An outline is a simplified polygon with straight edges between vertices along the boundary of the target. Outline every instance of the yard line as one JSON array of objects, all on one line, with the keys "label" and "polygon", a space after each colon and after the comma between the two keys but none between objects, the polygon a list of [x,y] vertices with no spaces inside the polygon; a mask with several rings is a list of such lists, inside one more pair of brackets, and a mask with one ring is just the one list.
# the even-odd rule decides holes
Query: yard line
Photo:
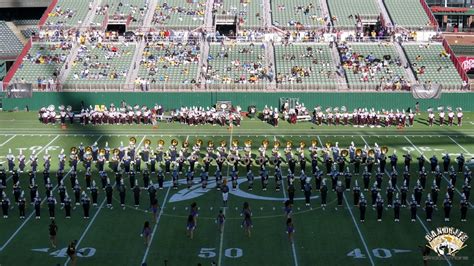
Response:
[{"label": "yard line", "polygon": [[[34,215],[35,211],[33,210],[30,214],[24,221],[17,229],[7,241],[6,241],[4,245],[0,247],[0,251],[3,251],[5,248],[13,239],[21,230],[32,217]],[[67,178],[72,171],[72,167],[68,172],[63,178],[63,179]],[[57,189],[58,185],[57,183],[56,186],[53,187],[52,192],[53,192]],[[48,199],[46,198],[44,198],[40,204],[41,205]],[[102,138],[102,134],[96,141],[97,142]]]},{"label": "yard line", "polygon": [[[100,211],[103,207],[103,206],[106,201],[106,197],[104,197],[104,198],[98,209],[90,221],[88,225],[83,233],[79,239],[76,244],[76,247],[77,249],[80,243],[84,238],[86,234],[94,222]],[[69,263],[70,259],[69,256],[64,265],[66,265]]]},{"label": "yard line", "polygon": [[[102,201],[100,206],[93,216],[85,230],[84,230],[76,244],[76,249],[78,249],[81,242],[84,238],[88,232],[92,225],[95,221],[96,218],[103,208],[103,204],[104,205],[106,201],[106,197],[104,197],[103,201]],[[136,150],[139,150],[139,148],[142,144],[146,137],[144,135],[141,141],[137,147]],[[70,258],[68,256],[68,258],[64,264],[66,266],[70,262]],[[114,186],[116,185],[118,184],[114,184]]]},{"label": "yard line", "polygon": [[[423,154],[421,150],[419,150],[417,146],[415,146],[411,140],[405,136],[406,140],[423,156],[428,162],[430,160]],[[454,186],[455,191],[461,196],[464,194],[462,193],[455,187]],[[445,176],[444,174],[442,175],[444,180],[449,183],[449,181]],[[470,202],[468,202],[472,209],[472,207],[474,207],[472,203]]]},{"label": "yard line", "polygon": [[462,146],[455,140],[450,136],[447,137],[451,140],[456,144],[463,150],[465,151],[463,152],[465,152],[469,154],[470,154],[469,151]]},{"label": "yard line", "polygon": [[[223,241],[224,237],[225,221],[222,227],[222,230],[220,234],[220,238],[219,251],[218,264],[216,265],[221,266],[222,264],[222,259]],[[223,215],[225,216],[227,207],[223,207]]]},{"label": "yard line", "polygon": [[15,135],[17,134],[14,135],[7,140],[1,144],[0,143],[0,147],[2,147],[9,142],[18,135]]},{"label": "yard line", "polygon": [[[298,261],[296,253],[296,250],[294,242],[296,240],[293,240],[291,244],[293,256],[294,264],[296,266],[298,266]],[[288,199],[285,188],[285,182],[282,177],[281,185],[282,183],[282,189],[285,200],[287,200]],[[276,141],[276,136],[275,139]]]},{"label": "yard line", "polygon": [[361,240],[367,253],[372,266],[376,265],[375,264],[370,252],[368,248],[367,244],[363,235],[361,231],[353,214],[346,197],[344,192],[344,196],[343,197],[348,210],[352,218],[352,220],[357,230]]},{"label": "yard line", "polygon": [[150,240],[150,242],[147,247],[144,254],[141,264],[143,264],[145,263],[151,246],[153,239],[158,227],[162,214],[163,214],[167,199],[172,186],[169,186],[163,202],[159,215],[158,215],[156,224],[154,226]]}]

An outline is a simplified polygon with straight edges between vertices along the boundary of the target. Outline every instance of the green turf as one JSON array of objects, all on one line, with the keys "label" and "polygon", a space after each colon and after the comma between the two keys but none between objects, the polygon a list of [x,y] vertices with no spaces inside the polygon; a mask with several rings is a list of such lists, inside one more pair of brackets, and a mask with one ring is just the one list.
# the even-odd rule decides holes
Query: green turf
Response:
[{"label": "green turf", "polygon": [[[165,260],[171,265],[210,265],[212,261],[222,265],[420,265],[422,261],[418,245],[425,245],[425,228],[429,230],[444,225],[454,226],[474,237],[474,229],[471,225],[472,209],[468,210],[468,222],[460,223],[459,201],[460,195],[455,191],[451,222],[445,223],[442,218],[441,202],[446,191],[446,180],[442,181],[438,207],[432,222],[426,222],[424,210],[418,209],[419,221],[409,222],[409,209],[402,209],[400,223],[393,222],[393,210],[386,207],[382,222],[376,222],[375,211],[369,205],[365,224],[358,221],[359,211],[352,203],[352,192],[345,192],[347,202],[337,208],[335,192],[328,191],[328,207],[321,209],[319,197],[312,200],[311,207],[305,207],[301,200],[295,202],[293,218],[296,230],[293,248],[285,233],[285,218],[282,209],[286,191],[275,191],[275,181],[271,178],[267,191],[262,191],[260,180],[255,180],[254,191],[247,191],[247,182],[240,184],[240,189],[255,195],[278,198],[273,201],[244,198],[231,194],[226,212],[227,220],[222,235],[214,221],[222,204],[221,194],[210,183],[208,192],[198,187],[192,191],[199,194],[197,198],[181,201],[169,201],[179,193],[189,192],[182,183],[177,190],[165,188],[158,191],[158,200],[164,208],[147,254],[140,233],[145,220],[153,221],[148,206],[148,193],[142,190],[140,208],[134,209],[132,192],[128,190],[125,211],[119,206],[118,193],[114,191],[114,208],[92,208],[90,220],[83,220],[80,205],[75,209],[70,220],[64,219],[64,211],[57,208],[56,221],[59,227],[58,248],[50,248],[48,238],[48,215],[46,203],[42,208],[42,218],[36,221],[33,217],[25,222],[19,219],[16,205],[7,219],[0,219],[0,265],[64,265],[68,258],[59,251],[74,239],[80,240],[79,246],[89,256],[92,247],[96,252],[91,256],[79,258],[78,265],[140,265],[143,259],[150,265],[164,265]],[[241,146],[247,138],[253,140],[253,158],[257,156],[257,149],[265,138],[272,144],[275,139],[283,143],[289,140],[296,144],[304,140],[308,145],[312,139],[318,139],[320,143],[339,142],[339,146],[346,147],[353,141],[357,147],[380,145],[387,145],[390,155],[395,149],[399,157],[399,173],[402,168],[402,154],[409,150],[415,159],[422,151],[427,158],[436,153],[441,162],[441,154],[447,152],[455,154],[463,152],[469,160],[474,154],[474,127],[470,122],[473,114],[467,114],[464,127],[427,127],[422,119],[417,120],[415,127],[402,130],[390,128],[318,127],[308,123],[293,125],[283,123],[276,129],[257,120],[245,121],[240,128],[229,129],[209,126],[190,127],[177,124],[159,124],[158,129],[153,129],[149,126],[70,126],[63,131],[57,126],[39,124],[34,113],[0,113],[0,156],[6,155],[9,149],[36,147],[41,164],[44,151],[48,150],[52,157],[52,182],[56,186],[57,155],[62,147],[68,155],[71,146],[78,146],[80,142],[89,145],[98,140],[100,147],[107,141],[112,148],[122,143],[127,144],[129,137],[136,136],[138,145],[146,138],[150,139],[154,148],[160,138],[168,145],[174,137],[181,143],[186,139],[193,144],[198,138],[203,140],[205,146],[210,139],[217,143],[223,140],[237,139]],[[200,208],[197,228],[192,241],[185,236],[186,217],[194,200]],[[244,200],[252,206],[254,227],[250,238],[246,237],[240,225],[242,220],[240,213]],[[473,265],[474,255],[469,239],[466,248],[457,254],[469,258],[465,261],[452,261],[450,265]],[[21,183],[29,202],[28,178],[22,174]],[[416,182],[417,162],[413,160],[411,186]],[[84,169],[80,165],[79,180],[84,187]],[[430,261],[430,265],[447,265],[446,260]],[[100,207],[106,193],[100,190],[98,203]],[[43,192],[42,174],[38,173],[37,180]],[[461,190],[463,180],[459,175],[456,189]],[[13,201],[9,179],[7,193]],[[94,167],[94,179],[100,184],[97,171]],[[309,152],[306,151],[308,172],[310,169]],[[381,193],[385,197],[386,175]],[[429,189],[433,176],[429,174],[427,184]],[[239,176],[245,176],[244,168],[239,168]],[[363,258],[350,257],[360,251]],[[213,180],[214,166],[210,169],[210,180]],[[67,178],[68,194],[73,195]],[[297,189],[296,197],[302,197],[303,193]],[[34,210],[28,205],[27,216]],[[47,252],[31,250],[48,248]],[[283,163],[283,172],[286,177],[286,165]],[[364,192],[369,202],[371,194]],[[256,176],[258,167],[254,165],[253,169]],[[26,150],[24,155],[29,156],[31,150]],[[109,172],[110,179],[114,182],[114,176]],[[313,191],[313,196],[318,196],[320,192]],[[299,188],[298,175],[295,188]],[[151,179],[156,184],[156,174]],[[361,186],[363,181],[358,176],[358,181]],[[422,195],[424,203],[427,192]],[[144,181],[138,176],[140,185]],[[199,173],[194,178],[199,181]],[[399,175],[399,186],[402,179]]]}]

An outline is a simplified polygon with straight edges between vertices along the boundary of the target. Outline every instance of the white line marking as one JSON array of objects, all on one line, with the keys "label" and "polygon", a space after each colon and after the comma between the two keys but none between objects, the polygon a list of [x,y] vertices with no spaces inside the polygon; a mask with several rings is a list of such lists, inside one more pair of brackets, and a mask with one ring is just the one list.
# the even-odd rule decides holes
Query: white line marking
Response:
[{"label": "white line marking", "polygon": [[1,144],[0,143],[0,147],[2,147],[9,142],[18,135],[14,135],[7,140]]},{"label": "white line marking", "polygon": [[[293,256],[294,265],[297,266],[298,266],[298,260],[297,258],[295,245],[294,243],[295,241],[294,238],[291,244]],[[285,202],[288,198],[286,193],[285,184],[285,179],[284,181],[282,177],[281,183],[282,185],[283,196],[284,194]],[[275,139],[276,141],[276,136]]]},{"label": "white line marking", "polygon": [[162,214],[163,214],[166,203],[166,201],[172,186],[169,186],[163,202],[160,212],[157,218],[157,221],[153,229],[151,237],[150,242],[147,247],[144,254],[141,264],[145,263],[151,246],[153,239],[158,227]]},{"label": "white line marking", "polygon": [[344,196],[343,197],[348,210],[351,216],[353,222],[357,230],[361,240],[367,253],[372,266],[376,265],[375,264],[373,259],[369,250],[366,242],[364,236],[363,236],[361,231],[353,214],[346,197],[344,192]]},{"label": "white line marking", "polygon": [[[79,239],[76,244],[76,248],[78,248],[79,245],[84,238],[94,222],[100,211],[102,210],[103,206],[106,201],[106,197],[105,196],[99,208],[95,213],[91,220],[90,221],[88,225]],[[70,259],[69,256],[68,258],[64,264],[65,265],[67,265],[69,263]]]},{"label": "white line marking", "polygon": [[463,150],[465,151],[463,152],[469,153],[469,151],[462,146],[455,140],[450,136],[447,137],[454,142],[456,144]]},{"label": "white line marking", "polygon": [[[220,234],[219,252],[218,263],[217,265],[220,266],[222,265],[222,260],[223,242],[224,238],[225,222],[224,222],[221,233]],[[224,206],[223,211],[224,216],[225,216],[227,207],[225,207]]]},{"label": "white line marking", "polygon": [[[424,229],[426,233],[429,233],[430,230],[428,229],[418,215],[417,216],[416,215],[417,219],[420,223]],[[452,264],[450,260],[448,259],[447,259],[446,255],[443,255],[444,259],[446,260],[447,264],[451,266]]]},{"label": "white line marking", "polygon": [[[430,160],[427,158],[426,157],[421,151],[422,150],[419,150],[417,146],[415,146],[411,140],[405,136],[406,140],[423,156],[428,162]],[[458,195],[462,196],[463,192],[462,194],[455,186],[454,188]],[[445,176],[444,174],[442,175],[444,180],[449,183],[449,181]],[[468,202],[472,209],[473,205],[473,204],[469,202]]]},{"label": "white line marking", "polygon": [[[12,235],[5,243],[0,249],[0,251],[3,251],[5,248],[13,239],[21,230],[25,225],[32,217],[35,213],[34,209],[31,213],[17,229]],[[72,167],[66,175],[65,175],[63,179],[67,178],[70,173],[72,172]],[[53,186],[52,192],[53,192],[57,189],[58,185],[58,183],[54,188]],[[44,198],[40,204],[41,205],[48,199],[46,198]],[[102,134],[96,141],[97,142],[102,138]],[[57,137],[59,137],[58,135]]]}]

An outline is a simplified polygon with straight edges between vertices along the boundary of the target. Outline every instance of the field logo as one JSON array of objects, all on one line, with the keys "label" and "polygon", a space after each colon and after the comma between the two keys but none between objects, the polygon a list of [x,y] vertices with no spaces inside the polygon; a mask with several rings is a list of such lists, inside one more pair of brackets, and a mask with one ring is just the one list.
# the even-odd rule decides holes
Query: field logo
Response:
[{"label": "field logo", "polygon": [[428,241],[428,247],[438,254],[438,256],[455,256],[457,252],[466,247],[465,243],[469,237],[467,234],[460,230],[452,227],[440,227],[435,230],[430,231],[424,238]]}]

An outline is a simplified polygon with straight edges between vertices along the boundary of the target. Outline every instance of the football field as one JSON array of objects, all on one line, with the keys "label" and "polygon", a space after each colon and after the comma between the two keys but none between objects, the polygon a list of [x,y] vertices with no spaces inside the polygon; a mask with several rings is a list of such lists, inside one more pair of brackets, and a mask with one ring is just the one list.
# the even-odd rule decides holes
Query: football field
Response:
[{"label": "football field", "polygon": [[[409,208],[402,208],[400,222],[394,222],[392,209],[385,203],[382,222],[376,220],[376,211],[372,208],[370,191],[362,191],[368,202],[365,223],[359,222],[359,208],[353,204],[352,190],[344,192],[343,206],[337,206],[336,193],[329,189],[326,207],[321,206],[320,192],[315,190],[314,178],[310,179],[313,187],[310,206],[305,206],[303,193],[300,189],[298,164],[295,184],[296,192],[292,216],[296,232],[292,243],[286,233],[286,216],[284,212],[284,202],[288,197],[286,177],[288,165],[282,162],[283,181],[281,191],[275,191],[274,167],[268,163],[270,178],[267,191],[263,191],[259,176],[259,166],[253,161],[252,170],[256,178],[253,190],[248,190],[245,166],[239,166],[238,189],[231,188],[227,208],[222,205],[222,193],[215,188],[214,174],[216,167],[215,160],[210,167],[208,188],[202,188],[200,182],[201,162],[206,152],[207,142],[212,141],[218,147],[223,140],[229,145],[236,140],[241,148],[247,140],[252,140],[252,159],[258,158],[258,149],[266,139],[269,143],[268,155],[275,141],[280,142],[282,157],[285,144],[290,141],[294,152],[301,142],[305,142],[306,174],[311,177],[311,161],[309,147],[316,140],[320,148],[325,148],[327,142],[345,149],[353,142],[357,148],[387,146],[389,156],[396,151],[398,158],[398,187],[403,179],[403,154],[409,152],[413,156],[409,197],[418,178],[418,163],[416,158],[422,155],[428,159],[436,154],[441,166],[443,154],[448,153],[451,157],[451,165],[457,169],[456,158],[461,152],[466,157],[466,165],[472,169],[471,159],[474,155],[474,114],[466,114],[463,127],[427,127],[424,114],[416,120],[414,128],[358,128],[350,126],[317,126],[308,122],[291,125],[284,122],[277,129],[258,120],[244,120],[241,127],[230,128],[206,125],[194,127],[177,124],[160,123],[156,129],[146,125],[86,126],[73,125],[61,130],[59,125],[43,125],[38,122],[34,113],[0,113],[0,163],[6,167],[9,148],[16,157],[21,150],[28,158],[34,150],[39,159],[39,170],[36,178],[43,201],[40,219],[35,219],[34,208],[30,205],[28,175],[24,172],[20,177],[20,184],[27,199],[26,219],[20,219],[18,209],[13,199],[11,174],[7,173],[7,187],[5,191],[12,202],[8,219],[0,219],[0,265],[71,265],[65,250],[71,240],[77,240],[79,253],[77,265],[140,265],[145,262],[149,265],[212,265],[283,265],[423,265],[420,246],[426,246],[425,233],[442,226],[453,226],[474,237],[472,196],[469,198],[468,222],[460,222],[460,200],[464,182],[462,173],[458,173],[450,222],[444,222],[443,203],[449,176],[443,175],[437,207],[432,221],[428,223],[423,206],[434,178],[429,169],[429,160],[426,164],[428,178],[422,198],[423,205],[417,209],[417,219],[412,223]],[[49,242],[48,229],[50,222],[47,205],[44,200],[43,157],[47,152],[52,157],[51,176],[53,193],[58,200],[56,175],[59,154],[62,148],[68,157],[72,147],[89,146],[96,141],[101,149],[107,143],[113,149],[122,143],[127,146],[131,137],[135,137],[137,149],[143,147],[145,140],[151,140],[151,148],[155,149],[159,140],[163,140],[167,149],[174,138],[180,147],[187,140],[191,147],[200,139],[203,143],[193,185],[188,190],[184,173],[180,177],[178,189],[173,189],[170,174],[166,174],[164,187],[156,193],[161,207],[155,224],[150,210],[148,191],[142,188],[139,208],[135,208],[128,178],[124,173],[124,181],[127,187],[125,209],[120,206],[118,191],[113,190],[113,209],[105,207],[105,191],[99,190],[98,207],[91,207],[91,219],[83,219],[82,206],[75,206],[71,219],[66,219],[60,204],[56,206],[56,222],[58,226],[58,247],[52,248]],[[468,239],[465,247],[457,255],[462,259],[454,260],[438,256],[432,250],[429,265],[474,265],[473,239]],[[199,210],[197,226],[192,240],[186,236],[186,223],[192,202],[197,202]],[[251,237],[246,236],[241,226],[243,218],[240,214],[244,201],[251,205],[253,225]],[[145,221],[151,221],[152,234],[150,246],[145,246],[140,234]],[[221,233],[215,221],[219,210],[223,210],[226,219]],[[65,182],[69,195],[74,195],[69,181],[70,167],[66,164]],[[81,163],[78,178],[85,192],[84,168]],[[383,177],[381,195],[386,200],[387,173]],[[99,171],[93,167],[93,178],[100,187]],[[362,176],[353,175],[351,187],[356,181],[362,186]],[[106,164],[109,179],[114,183],[115,175]],[[231,166],[225,163],[223,171],[224,178],[229,173]],[[325,166],[320,155],[318,166],[325,172]],[[157,184],[157,174],[151,174],[152,183]],[[141,187],[143,180],[140,174],[136,176]],[[332,181],[325,173],[329,188]],[[370,187],[376,181],[373,172]]]}]

